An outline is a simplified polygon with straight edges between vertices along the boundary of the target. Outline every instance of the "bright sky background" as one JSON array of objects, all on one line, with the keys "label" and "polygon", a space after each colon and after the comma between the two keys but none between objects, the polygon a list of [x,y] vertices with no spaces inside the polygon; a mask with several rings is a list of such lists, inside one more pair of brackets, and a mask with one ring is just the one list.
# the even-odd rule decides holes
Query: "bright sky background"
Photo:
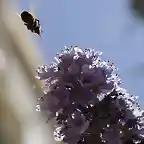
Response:
[{"label": "bright sky background", "polygon": [[144,97],[143,97],[144,79],[144,23],[140,23],[132,17],[129,9],[128,0],[22,0],[21,6],[23,10],[25,9],[29,9],[30,5],[34,5],[36,13],[41,22],[42,28],[44,32],[42,40],[40,40],[38,36],[34,38],[37,42],[45,57],[48,62],[51,62],[56,53],[60,51],[66,44],[68,46],[73,45],[73,46],[77,45],[82,48],[91,47],[103,52],[105,58],[110,60],[115,63],[118,68],[119,68],[119,72],[123,81],[124,87],[128,89],[132,93],[138,95],[140,98],[140,103],[144,108]]}]

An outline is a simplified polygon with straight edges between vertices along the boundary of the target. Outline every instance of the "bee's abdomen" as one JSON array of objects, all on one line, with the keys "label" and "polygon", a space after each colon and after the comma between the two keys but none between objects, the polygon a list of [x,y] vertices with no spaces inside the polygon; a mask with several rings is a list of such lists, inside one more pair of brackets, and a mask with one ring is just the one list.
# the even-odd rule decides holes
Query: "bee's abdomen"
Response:
[{"label": "bee's abdomen", "polygon": [[24,10],[21,14],[21,18],[25,23],[32,24],[33,22],[33,17],[29,12],[25,11]]}]

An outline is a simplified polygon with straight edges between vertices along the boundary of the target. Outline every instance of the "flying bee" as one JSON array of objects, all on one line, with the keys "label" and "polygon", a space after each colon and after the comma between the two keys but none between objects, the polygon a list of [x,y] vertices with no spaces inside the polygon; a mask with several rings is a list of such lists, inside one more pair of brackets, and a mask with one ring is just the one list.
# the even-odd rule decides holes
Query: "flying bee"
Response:
[{"label": "flying bee", "polygon": [[41,28],[40,21],[36,18],[30,13],[26,11],[22,11],[24,12],[21,12],[20,16],[22,20],[24,23],[24,24],[27,28],[29,30],[33,33],[35,33],[41,37],[42,32]]}]

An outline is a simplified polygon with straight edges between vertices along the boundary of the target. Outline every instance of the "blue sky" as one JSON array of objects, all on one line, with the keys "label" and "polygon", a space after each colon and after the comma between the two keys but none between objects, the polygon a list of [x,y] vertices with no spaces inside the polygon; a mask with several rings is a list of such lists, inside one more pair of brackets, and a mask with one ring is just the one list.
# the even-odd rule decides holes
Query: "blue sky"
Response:
[{"label": "blue sky", "polygon": [[[83,48],[91,47],[103,52],[105,59],[109,59],[116,64],[119,69],[119,72],[123,81],[124,87],[128,89],[132,93],[138,95],[140,98],[140,104],[144,107],[143,97],[144,75],[144,56],[143,58],[144,50],[144,24],[137,21],[131,14],[129,8],[128,1],[124,0],[73,0],[46,0],[40,3],[39,0],[22,0],[21,5],[22,9],[28,9],[30,6],[30,4],[35,5],[36,9],[35,10],[39,19],[40,19],[43,31],[44,31],[42,41],[38,37],[34,37],[43,53],[47,61],[50,62],[57,52],[58,52],[66,45],[68,46],[73,45],[73,46],[77,45]],[[34,4],[38,2],[38,5]]]}]

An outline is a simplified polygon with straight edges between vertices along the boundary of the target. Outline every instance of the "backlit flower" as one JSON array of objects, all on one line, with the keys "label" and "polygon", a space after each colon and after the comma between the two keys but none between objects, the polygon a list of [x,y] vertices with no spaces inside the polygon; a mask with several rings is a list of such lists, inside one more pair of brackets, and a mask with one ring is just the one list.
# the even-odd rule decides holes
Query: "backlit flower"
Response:
[{"label": "backlit flower", "polygon": [[54,133],[54,137],[56,141],[61,141],[65,142],[69,144],[90,144],[94,143],[103,144],[105,143],[110,144],[125,144],[140,142],[142,143],[144,134],[143,127],[143,113],[140,109],[135,96],[130,95],[126,90],[120,87],[121,81],[119,77],[116,73],[116,69],[113,63],[106,61],[101,60],[100,57],[101,53],[96,51],[93,49],[87,49],[83,50],[77,47],[71,47],[69,48],[65,48],[61,53],[56,56],[54,61],[50,66],[44,65],[40,66],[37,70],[37,79],[45,81],[44,90],[44,95],[39,99],[39,103],[37,107],[37,111],[42,110],[49,110],[52,114],[48,117],[48,121],[49,120],[54,117],[56,118],[56,123]]}]

